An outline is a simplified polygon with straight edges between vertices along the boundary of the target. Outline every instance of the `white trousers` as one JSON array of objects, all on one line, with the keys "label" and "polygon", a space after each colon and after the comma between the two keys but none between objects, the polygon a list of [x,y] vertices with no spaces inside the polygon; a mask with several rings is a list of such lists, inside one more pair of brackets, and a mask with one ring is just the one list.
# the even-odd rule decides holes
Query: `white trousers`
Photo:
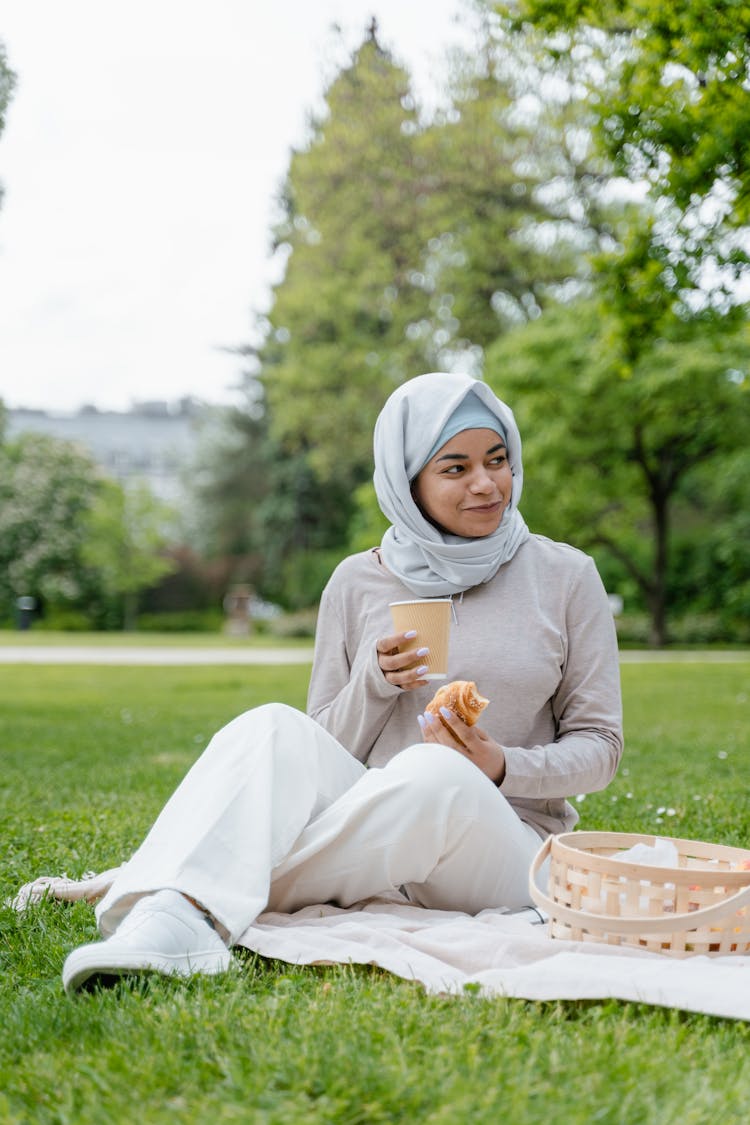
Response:
[{"label": "white trousers", "polygon": [[167,887],[191,896],[208,910],[231,945],[264,909],[288,912],[321,901],[344,906],[403,886],[411,901],[429,907],[476,913],[487,907],[520,908],[528,904],[528,870],[541,841],[535,830],[521,821],[493,783],[471,762],[449,747],[420,743],[403,750],[383,768],[366,769],[320,726],[298,710],[272,703],[240,715],[217,733],[170,798],[140,848],[122,869],[96,911],[101,933],[108,937],[139,896]]}]

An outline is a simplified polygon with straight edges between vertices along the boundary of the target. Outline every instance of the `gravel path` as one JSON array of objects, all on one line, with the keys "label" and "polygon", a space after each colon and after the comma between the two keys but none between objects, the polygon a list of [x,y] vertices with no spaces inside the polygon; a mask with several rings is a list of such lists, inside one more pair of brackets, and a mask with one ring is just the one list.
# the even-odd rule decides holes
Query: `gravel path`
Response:
[{"label": "gravel path", "polygon": [[[160,665],[272,665],[309,664],[312,660],[312,647],[278,648],[221,648],[133,646],[120,647],[75,645],[61,646],[1,645],[0,650],[0,664],[59,664]],[[750,650],[679,650],[671,651],[649,650],[624,650],[620,655],[620,663],[723,663],[750,662]]]}]

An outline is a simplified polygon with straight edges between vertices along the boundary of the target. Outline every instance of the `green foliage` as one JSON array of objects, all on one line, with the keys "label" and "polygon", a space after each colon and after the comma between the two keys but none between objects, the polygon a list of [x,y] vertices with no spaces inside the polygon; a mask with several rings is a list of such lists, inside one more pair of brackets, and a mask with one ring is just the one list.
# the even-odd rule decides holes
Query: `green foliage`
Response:
[{"label": "green foliage", "polygon": [[359,487],[354,493],[355,509],[349,527],[348,554],[367,550],[380,543],[389,525],[378,504],[373,483],[369,481]]},{"label": "green foliage", "polygon": [[[625,372],[613,340],[613,318],[607,319],[596,302],[548,310],[538,321],[501,338],[487,353],[487,380],[514,408],[524,441],[526,477],[523,508],[534,529],[588,549],[601,548],[635,584],[652,617],[652,641],[661,644],[666,640],[666,615],[678,560],[670,561],[673,519],[679,515],[695,543],[729,546],[716,526],[721,494],[731,504],[726,477],[731,465],[736,499],[744,493],[746,510],[750,412],[749,405],[750,327],[746,322],[731,334],[712,331],[712,323],[695,320],[673,326],[672,335],[645,342],[638,357]],[[730,582],[742,591],[748,580],[747,554],[742,561],[736,553]]]},{"label": "green foliage", "polygon": [[588,256],[611,236],[610,206],[602,189],[612,171],[596,151],[591,138],[592,112],[580,93],[581,57],[574,54],[550,57],[542,48],[542,37],[533,29],[516,27],[487,13],[472,53],[454,57],[449,104],[424,131],[420,140],[433,173],[434,188],[424,204],[429,223],[425,273],[432,290],[434,337],[439,344],[438,358],[448,366],[465,352],[480,366],[481,350],[507,329],[533,318],[555,297],[582,291],[590,271]]},{"label": "green foliage", "polygon": [[421,251],[420,216],[427,172],[416,147],[417,117],[406,74],[370,36],[328,88],[325,114],[312,124],[312,137],[304,149],[293,152],[282,200],[283,217],[276,230],[276,243],[288,257],[284,278],[276,288],[258,361],[270,411],[271,433],[291,453],[303,452],[318,478],[357,483],[369,458],[372,422],[388,391],[410,374],[419,349],[406,343],[405,328],[426,306],[425,296],[413,282]]},{"label": "green foliage", "polygon": [[156,499],[145,484],[137,484],[124,488],[114,481],[101,480],[91,506],[84,517],[83,562],[95,572],[97,585],[106,601],[122,602],[122,617],[126,628],[134,627],[137,604],[137,595],[174,569],[175,563],[163,552],[172,537],[169,530],[176,520],[176,513],[164,503]]},{"label": "green foliage", "polygon": [[82,554],[85,537],[84,515],[93,504],[98,485],[96,470],[92,461],[71,444],[41,435],[28,433],[0,447],[0,601],[6,609],[12,608],[17,596],[28,595],[53,602],[75,600],[83,591]]},{"label": "green foliage", "polygon": [[54,633],[65,635],[72,633],[78,634],[89,633],[92,627],[91,618],[87,612],[64,605],[54,605],[45,607],[44,615],[32,621],[32,629],[35,636],[40,632],[49,634]]},{"label": "green foliage", "polygon": [[70,629],[99,625],[121,626],[124,618],[131,625],[138,594],[174,568],[174,561],[164,556],[164,548],[175,534],[174,513],[140,484],[128,490],[101,475],[91,458],[71,443],[30,432],[0,446],[0,618],[12,621],[18,596],[34,596],[52,628],[61,627],[67,613]]},{"label": "green foliage", "polygon": [[[321,483],[315,478],[304,454],[285,450],[268,431],[268,420],[253,397],[249,397],[246,409],[217,410],[202,439],[197,458],[187,474],[193,505],[191,541],[209,559],[222,561],[227,581],[251,581],[260,595],[290,609],[314,603],[321,592],[320,567],[330,560],[330,551],[345,538],[351,502],[343,480]],[[251,396],[254,383],[247,384]]]},{"label": "green foliage", "polygon": [[612,154],[629,177],[644,176],[661,192],[669,193],[682,209],[695,205],[697,196],[708,196],[718,183],[731,185],[736,199],[738,222],[748,220],[750,171],[747,98],[743,86],[748,78],[750,7],[745,0],[689,0],[677,6],[666,7],[657,0],[626,0],[614,6],[607,0],[522,0],[517,6],[522,19],[531,19],[547,30],[572,29],[585,25],[597,27],[622,41],[619,97],[599,102],[603,133]]},{"label": "green foliage", "polygon": [[224,616],[220,610],[205,610],[187,610],[157,613],[147,613],[139,612],[136,625],[138,632],[161,633],[220,633],[224,622]]},{"label": "green foliage", "polygon": [[515,341],[501,341],[492,354],[493,378],[524,396],[528,421],[544,427],[544,436],[532,435],[527,448],[537,459],[534,469],[550,489],[564,471],[566,487],[557,489],[548,527],[586,546],[602,548],[611,572],[650,608],[653,641],[665,641],[667,608],[720,612],[728,630],[736,631],[747,607],[746,521],[737,513],[747,509],[748,335],[739,282],[747,276],[747,227],[750,192],[748,72],[750,65],[750,6],[742,0],[713,4],[692,0],[677,7],[637,0],[614,4],[605,0],[522,0],[498,6],[515,30],[536,28],[543,52],[553,63],[567,54],[599,59],[599,67],[583,66],[576,77],[593,112],[601,150],[614,172],[638,186],[645,203],[612,214],[611,240],[593,258],[597,305],[560,314]]},{"label": "green foliage", "polygon": [[[59,971],[67,951],[97,934],[90,906],[47,901],[19,915],[2,905],[0,1020],[0,1119],[5,1122],[76,1123],[232,1121],[345,1125],[401,1121],[493,1125],[506,1120],[526,1125],[657,1122],[669,1125],[702,1125],[720,1114],[726,1122],[744,1121],[750,1088],[746,1061],[750,1035],[747,1023],[612,1001],[535,1003],[500,998],[428,996],[419,987],[367,966],[302,967],[237,953],[237,972],[222,978],[123,984],[71,1000],[63,994]],[[304,705],[306,668],[165,668],[7,667],[0,679],[0,739],[4,753],[0,787],[0,900],[39,873],[82,872],[117,864],[134,849],[158,810],[218,726],[248,707],[273,699]],[[745,780],[748,750],[747,662],[734,664],[627,664],[622,670],[628,747],[620,774],[610,787],[578,804],[584,828],[656,832],[750,846],[750,811]]]},{"label": "green foliage", "polygon": [[184,486],[190,490],[192,506],[190,541],[206,558],[229,556],[238,558],[251,552],[253,547],[253,519],[255,510],[269,492],[276,451],[270,447],[264,418],[258,415],[253,403],[248,401],[247,409],[215,408],[205,411],[201,417],[197,453],[184,474]]},{"label": "green foliage", "polygon": [[692,475],[689,496],[700,519],[701,534],[692,538],[677,567],[681,582],[681,599],[683,607],[692,607],[698,612],[716,612],[725,627],[737,626],[744,621],[746,629],[750,629],[750,452],[747,447],[739,447],[733,455],[712,460],[711,464]]},{"label": "green foliage", "polygon": [[750,109],[747,92],[750,63],[750,4],[745,0],[688,0],[678,5],[665,5],[655,0],[627,0],[613,5],[609,0],[523,0],[503,6],[550,33],[550,48],[559,50],[593,27],[608,35],[614,84],[589,86],[589,97],[598,117],[600,138],[616,169],[633,182],[645,182],[654,203],[652,220],[628,246],[613,293],[622,292],[623,306],[658,301],[659,290],[678,306],[694,307],[696,299],[722,311],[739,300],[735,280],[746,273],[749,262],[746,229],[750,216]]},{"label": "green foliage", "polygon": [[281,577],[286,605],[293,611],[316,605],[334,568],[342,560],[343,550],[311,550],[296,551],[282,564]]},{"label": "green foliage", "polygon": [[[139,619],[143,613],[151,614],[189,612],[219,612],[230,584],[224,559],[208,560],[193,547],[182,545],[170,545],[165,554],[173,568],[153,586],[141,593],[138,599]],[[186,522],[183,515],[183,527]]]}]

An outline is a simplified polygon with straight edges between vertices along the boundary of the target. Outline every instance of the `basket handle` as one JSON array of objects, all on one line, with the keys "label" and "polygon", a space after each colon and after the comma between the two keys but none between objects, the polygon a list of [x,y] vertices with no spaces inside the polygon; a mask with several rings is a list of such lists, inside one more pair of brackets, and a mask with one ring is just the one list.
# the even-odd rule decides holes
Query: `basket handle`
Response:
[{"label": "basket handle", "polygon": [[538,851],[531,866],[529,877],[529,891],[534,902],[548,912],[550,916],[580,929],[582,920],[590,919],[607,932],[622,935],[655,934],[696,929],[703,925],[721,921],[750,902],[750,885],[713,906],[703,907],[691,912],[670,914],[657,917],[625,917],[575,910],[551,899],[537,884],[536,877],[540,868],[550,853],[553,837],[549,835]]}]

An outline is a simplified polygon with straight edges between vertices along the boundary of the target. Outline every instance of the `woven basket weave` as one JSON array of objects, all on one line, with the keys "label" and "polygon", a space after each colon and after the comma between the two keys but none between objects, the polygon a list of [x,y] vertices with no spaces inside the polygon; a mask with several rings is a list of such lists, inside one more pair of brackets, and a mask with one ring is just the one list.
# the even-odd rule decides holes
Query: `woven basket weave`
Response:
[{"label": "woven basket weave", "polygon": [[[538,852],[530,871],[530,892],[535,903],[549,913],[549,931],[552,938],[630,946],[674,956],[743,954],[750,951],[750,851],[733,847],[672,838],[621,833],[575,832],[549,837]],[[652,846],[659,840],[668,839],[678,850],[678,867],[661,867],[619,860],[612,857],[640,843]],[[537,885],[538,871],[549,855],[550,860],[548,894]]]}]

